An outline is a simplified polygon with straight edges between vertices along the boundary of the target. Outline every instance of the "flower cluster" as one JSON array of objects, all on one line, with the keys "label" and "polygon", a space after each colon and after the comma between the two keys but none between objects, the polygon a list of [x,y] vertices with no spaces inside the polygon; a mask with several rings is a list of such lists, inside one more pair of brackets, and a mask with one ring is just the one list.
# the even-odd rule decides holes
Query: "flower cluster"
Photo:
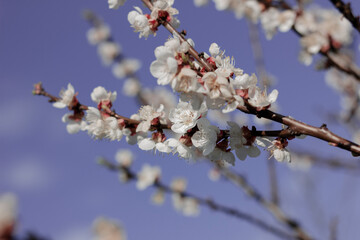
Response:
[{"label": "flower cluster", "polygon": [[[111,109],[117,95],[117,92],[108,92],[102,87],[95,88],[91,94],[91,99],[97,104],[97,108],[93,107],[88,107],[84,114],[79,114],[75,122],[70,114],[65,115],[63,119],[68,123],[67,128],[69,132],[74,133],[82,130],[86,131],[96,139],[120,140],[125,134],[128,144],[138,144],[139,148],[147,151],[151,150],[163,153],[172,153],[186,159],[202,157],[221,163],[235,164],[234,151],[239,159],[244,160],[247,156],[254,157],[258,156],[260,152],[254,145],[256,139],[246,127],[241,128],[234,123],[229,123],[230,129],[229,134],[210,123],[206,116],[209,109],[221,109],[225,114],[234,110],[239,106],[243,105],[245,101],[259,111],[269,108],[276,100],[278,93],[275,89],[268,95],[257,86],[257,79],[255,75],[244,74],[242,70],[235,67],[233,58],[224,55],[217,44],[213,43],[209,48],[210,55],[204,54],[207,63],[211,65],[214,71],[207,71],[188,54],[192,41],[182,42],[177,38],[171,38],[162,46],[156,48],[155,53],[157,59],[150,66],[151,73],[157,78],[160,85],[171,85],[173,90],[181,93],[181,101],[167,113],[162,104],[158,108],[148,105],[142,106],[138,113],[131,116],[132,123],[130,124],[120,117],[116,117]],[[69,89],[60,93],[59,104],[68,103],[74,91],[73,87],[69,84]],[[173,133],[164,133],[168,128]],[[77,105],[76,110],[81,113],[76,99]]]},{"label": "flower cluster", "polygon": [[[302,49],[299,55],[299,60],[307,65],[312,64],[312,56],[321,51],[325,52],[331,49],[339,49],[340,47],[349,45],[352,41],[352,27],[348,20],[342,17],[342,15],[333,10],[324,9],[317,7],[310,7],[306,9],[299,7],[292,9],[288,6],[283,9],[279,8],[275,3],[272,5],[271,1],[247,0],[212,0],[215,4],[216,9],[220,11],[227,10],[233,11],[238,18],[246,17],[256,24],[259,19],[267,39],[271,39],[275,35],[277,31],[286,32],[293,28],[301,37],[300,44]],[[194,1],[196,6],[204,6],[206,1]]]},{"label": "flower cluster", "polygon": [[[67,90],[60,93],[60,98],[54,105],[69,106],[69,108],[80,113],[76,115],[65,115],[64,121],[68,123],[67,128],[69,132],[74,133],[80,130],[86,131],[96,139],[120,140],[125,134],[128,144],[137,144],[141,150],[176,154],[181,157],[187,159],[202,157],[224,164],[235,164],[235,154],[240,160],[245,160],[247,156],[256,158],[260,153],[258,140],[246,126],[241,127],[232,121],[228,123],[230,130],[222,130],[211,124],[207,117],[208,110],[220,110],[224,113],[228,113],[246,104],[258,111],[267,110],[276,100],[279,92],[275,89],[268,95],[266,90],[260,89],[257,85],[258,80],[256,76],[243,73],[242,69],[236,67],[234,58],[226,55],[215,42],[209,48],[209,54],[205,53],[199,55],[201,61],[190,53],[195,44],[191,39],[186,40],[178,35],[167,40],[164,45],[156,48],[154,52],[156,59],[150,66],[150,72],[156,78],[159,85],[168,85],[176,92],[180,93],[180,100],[176,107],[165,100],[156,100],[160,97],[150,94],[149,103],[155,100],[155,104],[142,106],[138,113],[126,118],[117,115],[112,109],[112,104],[117,96],[116,92],[108,92],[102,87],[95,88],[91,95],[91,99],[97,104],[97,108],[91,107],[80,109],[73,86],[69,85]],[[141,36],[147,37],[151,32],[155,33],[158,25],[164,22],[173,23],[174,17],[178,12],[173,6],[173,0],[159,0],[154,2],[151,14],[143,14],[141,9],[136,7],[136,11],[131,11],[128,16],[129,22]],[[265,14],[262,20],[269,24],[268,29],[284,31],[289,29],[292,25],[292,14],[288,11],[269,13],[278,10],[274,9],[266,9],[271,16],[277,17],[268,21]],[[113,43],[110,36],[110,30],[103,24],[98,21],[94,28],[89,31],[89,41],[94,44]],[[125,69],[127,64],[124,59],[114,70],[114,74],[121,77],[128,74]],[[217,1],[217,8],[225,9],[233,5],[228,1],[229,5]],[[114,52],[111,62],[119,58],[120,52]],[[142,100],[146,99],[146,91],[141,92]],[[75,110],[71,107],[73,101],[77,104]],[[136,65],[129,60],[129,65]],[[268,22],[277,22],[272,25]]]},{"label": "flower cluster", "polygon": [[136,10],[129,12],[128,16],[128,20],[131,25],[134,29],[135,32],[139,32],[139,38],[143,37],[147,38],[150,34],[155,35],[158,29],[158,27],[162,21],[171,23],[176,29],[180,24],[179,20],[173,16],[178,14],[178,10],[172,7],[174,0],[158,0],[153,4],[153,8],[151,14],[143,14],[142,10],[138,7],[134,7]]},{"label": "flower cluster", "polygon": [[314,8],[307,11],[304,11],[297,19],[294,26],[297,31],[304,36],[300,40],[300,42],[302,49],[299,56],[301,62],[305,63],[307,65],[311,64],[313,55],[321,51],[325,52],[331,49],[338,49],[344,46],[346,46],[352,43],[352,27],[348,20],[342,17],[342,15],[333,10]]}]

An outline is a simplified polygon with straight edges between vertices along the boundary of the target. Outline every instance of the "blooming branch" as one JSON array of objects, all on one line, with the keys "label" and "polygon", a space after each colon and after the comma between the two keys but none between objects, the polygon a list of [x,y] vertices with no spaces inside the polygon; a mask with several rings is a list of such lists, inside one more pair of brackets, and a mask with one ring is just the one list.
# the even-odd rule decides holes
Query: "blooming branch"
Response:
[{"label": "blooming branch", "polygon": [[267,200],[262,196],[260,192],[255,189],[254,187],[249,184],[245,176],[241,175],[221,166],[217,166],[222,175],[231,182],[237,186],[241,187],[241,188],[247,195],[253,199],[262,206],[275,218],[297,234],[299,239],[308,240],[312,239],[301,226],[297,221],[293,219],[286,215],[280,207],[272,202]]},{"label": "blooming branch", "polygon": [[[285,239],[309,239],[307,238],[303,238],[300,236],[294,236],[283,231],[267,223],[260,219],[248,214],[233,208],[222,205],[209,198],[202,198],[190,193],[186,192],[181,192],[181,198],[191,198],[195,200],[198,204],[207,207],[212,210],[240,219],[254,225],[279,237]],[[107,168],[112,171],[121,172],[126,176],[127,181],[138,181],[139,175],[132,171],[128,166],[121,165],[116,165],[102,158],[99,163]],[[163,183],[158,179],[160,178],[155,178],[153,182],[149,185],[163,192],[173,194],[179,194],[178,190]]]}]

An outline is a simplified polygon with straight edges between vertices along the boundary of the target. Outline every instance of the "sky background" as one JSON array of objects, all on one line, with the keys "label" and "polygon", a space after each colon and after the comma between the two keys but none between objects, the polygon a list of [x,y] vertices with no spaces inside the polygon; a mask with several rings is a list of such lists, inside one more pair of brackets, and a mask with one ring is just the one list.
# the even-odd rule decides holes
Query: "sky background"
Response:
[{"label": "sky background", "polygon": [[[121,220],[129,239],[234,239],[278,239],[245,222],[202,208],[200,216],[195,218],[184,217],[173,209],[170,195],[162,207],[154,206],[150,200],[153,189],[138,192],[133,182],[125,185],[119,182],[117,175],[96,164],[96,157],[101,155],[113,161],[117,149],[128,148],[133,151],[136,157],[134,168],[138,170],[145,163],[162,166],[164,182],[170,183],[172,178],[182,176],[188,178],[188,191],[203,197],[210,197],[219,202],[252,214],[269,222],[275,223],[271,216],[234,186],[225,182],[210,182],[207,176],[209,165],[203,162],[192,164],[172,156],[160,156],[141,151],[135,146],[129,146],[124,139],[119,142],[95,141],[84,132],[74,135],[68,135],[61,118],[67,111],[54,108],[43,98],[31,94],[34,83],[41,81],[47,91],[55,95],[70,82],[79,93],[78,98],[82,104],[93,105],[90,94],[94,88],[100,85],[111,91],[121,92],[123,82],[114,78],[111,69],[102,65],[96,49],[87,42],[86,35],[89,26],[80,14],[85,9],[92,9],[111,27],[115,40],[120,43],[126,56],[142,60],[142,67],[138,74],[144,86],[155,87],[156,81],[149,72],[149,66],[155,58],[153,52],[156,47],[162,45],[170,34],[161,27],[156,37],[150,36],[147,40],[139,39],[127,23],[127,15],[133,6],[141,6],[140,1],[129,1],[119,10],[109,10],[106,1],[72,0],[53,1],[49,0],[0,0],[0,110],[0,194],[13,191],[19,199],[19,219],[18,232],[34,231],[45,237],[56,240],[83,240],[91,238],[91,224],[96,217],[103,216]],[[339,239],[352,239],[360,234],[358,226],[360,215],[360,176],[342,171],[315,168],[307,172],[289,170],[286,164],[278,163],[281,206],[285,212],[299,220],[307,231],[318,239],[328,239],[329,225],[332,218],[339,217]],[[276,77],[278,84],[280,113],[290,116],[316,126],[328,121],[327,113],[337,113],[340,109],[338,95],[324,83],[324,72],[316,72],[313,66],[307,67],[298,62],[299,40],[295,33],[276,34],[273,40],[267,42],[261,34],[267,70]],[[231,12],[217,12],[212,4],[203,8],[194,8],[192,1],[175,1],[175,6],[180,12],[181,29],[186,29],[189,37],[194,40],[198,51],[207,51],[211,43],[215,42],[231,56],[235,57],[237,66],[249,74],[255,72],[254,64],[246,20],[236,20]],[[267,155],[265,151],[260,158],[237,162],[234,170],[245,174],[248,178],[265,196],[269,196],[269,187],[267,171]],[[341,159],[351,159],[350,153],[330,147],[325,143],[309,138],[291,141],[290,148],[302,149],[326,156],[335,156]],[[114,103],[114,109],[127,117],[139,110],[135,99],[120,95]],[[328,127],[348,139],[350,134],[331,120]],[[352,0],[354,12],[360,13],[360,3]],[[320,0],[317,4],[330,7],[326,0]]]}]

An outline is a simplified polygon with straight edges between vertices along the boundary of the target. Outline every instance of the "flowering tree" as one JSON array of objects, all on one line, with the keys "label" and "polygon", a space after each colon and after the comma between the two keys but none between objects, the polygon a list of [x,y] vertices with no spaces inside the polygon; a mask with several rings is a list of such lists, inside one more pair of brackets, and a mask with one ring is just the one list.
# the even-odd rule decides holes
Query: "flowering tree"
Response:
[{"label": "flowering tree", "polygon": [[[338,220],[333,215],[329,229],[320,231],[303,222],[307,218],[293,213],[294,206],[284,207],[280,200],[279,182],[286,182],[285,170],[278,171],[285,165],[297,171],[311,171],[312,167],[327,167],[333,170],[342,170],[345,174],[358,171],[357,158],[360,154],[358,125],[360,115],[358,114],[360,70],[356,64],[353,48],[360,24],[350,5],[334,0],[332,8],[315,7],[305,0],[298,0],[294,5],[285,1],[263,0],[213,0],[216,10],[233,12],[236,18],[247,22],[255,62],[256,74],[243,70],[242,66],[236,64],[231,49],[224,50],[219,42],[213,42],[208,46],[198,46],[187,30],[180,30],[181,15],[172,0],[142,0],[127,15],[129,24],[145,45],[154,34],[161,45],[155,48],[148,78],[157,83],[161,88],[146,83],[138,72],[141,66],[140,61],[126,56],[107,24],[90,11],[84,11],[84,17],[91,25],[87,35],[89,43],[97,47],[103,65],[111,66],[114,77],[124,79],[123,92],[125,96],[135,98],[140,108],[131,110],[122,104],[116,105],[117,91],[99,86],[94,88],[90,95],[94,105],[85,105],[75,87],[70,83],[56,96],[46,90],[46,81],[34,85],[33,95],[45,96],[54,107],[69,110],[62,118],[70,135],[85,131],[92,139],[124,142],[157,157],[171,155],[189,162],[204,162],[210,165],[209,178],[214,181],[221,180],[240,189],[255,203],[267,211],[267,217],[245,209],[239,205],[229,205],[216,199],[217,192],[206,198],[200,189],[188,191],[186,178],[176,178],[170,183],[162,179],[161,174],[164,170],[147,161],[138,171],[133,165],[134,153],[128,150],[121,150],[116,153],[115,162],[104,157],[98,158],[98,163],[108,169],[119,173],[122,182],[136,182],[136,189],[143,190],[151,187],[155,189],[152,199],[155,204],[163,204],[166,194],[170,194],[174,208],[184,216],[198,216],[202,207],[251,225],[259,235],[247,235],[270,239],[314,239],[337,238]],[[322,124],[306,122],[281,111],[281,84],[286,80],[280,79],[276,90],[274,77],[269,74],[266,65],[258,25],[264,30],[266,40],[270,40],[280,33],[294,32],[300,43],[299,61],[308,66],[315,62],[317,70],[325,70],[326,82],[338,92],[342,101],[342,112],[330,112]],[[13,195],[4,195],[0,200],[0,239],[14,239],[16,217],[15,210],[6,211],[1,208],[15,209]],[[244,163],[261,158],[267,165],[270,198],[246,178]],[[94,224],[96,239],[125,239],[125,234],[121,226],[113,220],[98,218]],[[301,98],[327,100],[316,90],[300,94],[294,89],[285,89],[292,96],[285,100],[292,108],[292,115],[298,115],[296,111],[301,111]],[[324,142],[329,146],[320,145],[322,149],[331,149],[342,157],[330,157],[321,152],[330,150],[314,151],[309,145]],[[123,15],[124,0],[108,0],[110,10],[117,10]],[[199,7],[214,8],[205,0],[195,0],[193,4]],[[342,134],[338,134],[330,129],[329,124],[343,126]],[[283,63],[283,69],[288,79],[292,79],[291,67]],[[213,18],[195,20],[210,25]],[[167,30],[166,38],[156,37]],[[229,32],[235,31],[224,23]],[[297,106],[290,103],[297,98]],[[287,46],[283,46],[279,51],[285,51]],[[252,122],[248,116],[254,116]],[[189,28],[181,24],[181,28]],[[316,88],[309,84],[308,88]],[[316,95],[309,94],[317,91]]]}]

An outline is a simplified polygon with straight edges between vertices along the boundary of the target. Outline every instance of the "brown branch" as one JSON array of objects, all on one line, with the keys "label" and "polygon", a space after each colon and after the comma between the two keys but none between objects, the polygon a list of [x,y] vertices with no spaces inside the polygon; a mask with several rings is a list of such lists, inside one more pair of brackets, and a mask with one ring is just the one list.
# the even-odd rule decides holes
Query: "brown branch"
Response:
[{"label": "brown branch", "polygon": [[351,152],[355,156],[360,156],[360,146],[357,144],[341,137],[337,135],[332,132],[324,125],[320,127],[315,127],[289,117],[267,110],[258,111],[253,107],[249,103],[244,106],[238,106],[237,109],[245,113],[255,115],[260,118],[262,117],[273,121],[287,125],[289,127],[288,130],[294,135],[299,135],[301,134],[311,136],[320,139],[329,143],[329,145],[343,149]]},{"label": "brown branch", "polygon": [[[294,236],[267,223],[262,220],[251,215],[230,207],[225,206],[220,204],[209,198],[202,198],[190,193],[186,192],[182,192],[181,195],[183,197],[187,197],[195,199],[199,204],[209,208],[214,211],[220,212],[233,217],[243,220],[279,237],[283,239],[300,239],[296,237],[298,236]],[[126,174],[128,180],[132,181],[136,181],[137,177],[136,173],[129,168],[124,166],[114,164],[102,158],[100,163],[106,167],[110,170],[115,171],[120,171]],[[151,186],[170,194],[175,193],[179,194],[179,192],[174,190],[170,187],[166,185],[159,180],[158,180]]]},{"label": "brown branch", "polygon": [[298,235],[298,239],[308,240],[312,239],[302,228],[299,223],[295,220],[289,217],[282,211],[278,205],[272,202],[267,200],[252,186],[248,183],[245,177],[226,168],[220,167],[219,168],[223,176],[225,177],[233,183],[238,186],[240,186],[245,193],[252,198],[262,206],[277,220],[285,225],[290,229],[294,231]]},{"label": "brown branch", "polygon": [[328,0],[340,11],[338,12],[342,13],[345,18],[349,20],[349,21],[356,30],[360,33],[360,21],[359,16],[357,16],[355,17],[352,11],[350,3],[345,3],[341,0]]}]

